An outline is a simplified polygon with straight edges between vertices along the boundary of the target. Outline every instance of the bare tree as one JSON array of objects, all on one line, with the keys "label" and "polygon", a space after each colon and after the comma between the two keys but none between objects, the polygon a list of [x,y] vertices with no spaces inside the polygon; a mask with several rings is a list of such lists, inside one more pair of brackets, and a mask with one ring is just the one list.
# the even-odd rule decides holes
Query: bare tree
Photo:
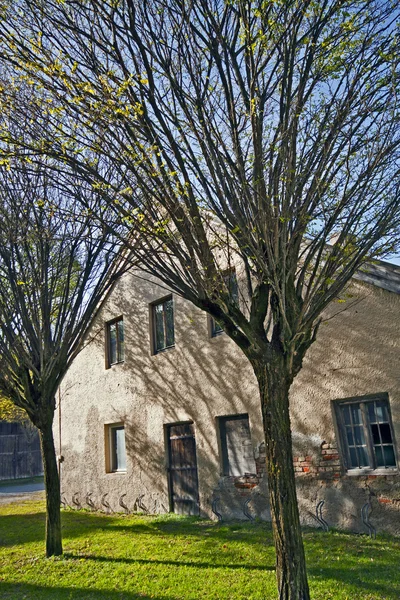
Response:
[{"label": "bare tree", "polygon": [[8,171],[2,166],[0,175],[0,394],[25,411],[39,431],[46,489],[46,556],[62,554],[59,480],[52,427],[56,402],[55,395],[63,377],[80,348],[94,313],[122,267],[123,259],[116,260],[114,241],[110,235],[97,227],[88,213],[83,211],[78,198],[85,196],[89,205],[96,206],[96,194],[80,185],[71,177],[56,183],[52,181],[45,165],[27,168],[26,163],[13,161]]},{"label": "bare tree", "polygon": [[[267,454],[268,484],[277,560],[276,569],[280,599],[307,600],[309,596],[294,480],[289,412],[289,388],[316,336],[323,309],[341,292],[356,270],[373,257],[388,254],[399,240],[399,55],[398,10],[391,0],[215,1],[149,0],[89,0],[85,3],[30,0],[19,0],[0,25],[2,53],[18,87],[18,80],[33,88],[29,107],[37,115],[27,126],[31,153],[44,153],[73,166],[83,179],[95,185],[114,214],[116,226],[125,225],[129,241],[138,240],[133,252],[143,268],[214,317],[250,361],[259,385]],[[233,266],[245,274],[245,302],[238,303],[231,293],[227,271]],[[3,115],[18,120],[12,86],[2,93]],[[105,174],[112,165],[114,180]],[[2,133],[10,140],[7,128]]]}]

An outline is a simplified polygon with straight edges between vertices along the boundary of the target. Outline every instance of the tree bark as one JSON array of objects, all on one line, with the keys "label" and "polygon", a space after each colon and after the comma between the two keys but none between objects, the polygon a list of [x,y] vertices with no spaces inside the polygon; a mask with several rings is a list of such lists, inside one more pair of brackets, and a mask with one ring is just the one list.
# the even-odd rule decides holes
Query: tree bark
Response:
[{"label": "tree bark", "polygon": [[287,375],[283,356],[276,355],[272,361],[251,361],[257,378],[260,392],[266,448],[266,465],[268,481],[270,507],[276,554],[276,575],[280,600],[310,600],[304,550],[302,538],[296,492],[289,410],[289,397],[290,379]]},{"label": "tree bark", "polygon": [[44,476],[46,497],[46,557],[62,555],[61,515],[60,506],[60,488],[53,434],[51,418],[50,422],[40,427],[39,431],[44,472]]}]

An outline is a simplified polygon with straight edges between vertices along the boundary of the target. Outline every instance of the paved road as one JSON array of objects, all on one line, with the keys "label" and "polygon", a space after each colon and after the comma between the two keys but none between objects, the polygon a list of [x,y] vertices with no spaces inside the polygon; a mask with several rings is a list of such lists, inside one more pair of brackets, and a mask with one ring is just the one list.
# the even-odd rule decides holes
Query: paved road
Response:
[{"label": "paved road", "polygon": [[44,491],[44,486],[43,482],[21,482],[4,485],[0,484],[0,504],[3,504],[11,502],[17,502],[33,498],[41,495],[37,493]]}]

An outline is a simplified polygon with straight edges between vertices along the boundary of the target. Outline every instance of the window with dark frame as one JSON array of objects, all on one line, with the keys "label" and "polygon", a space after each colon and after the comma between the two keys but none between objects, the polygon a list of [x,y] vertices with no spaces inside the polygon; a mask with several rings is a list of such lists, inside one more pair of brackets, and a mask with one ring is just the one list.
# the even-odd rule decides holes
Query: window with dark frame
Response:
[{"label": "window with dark frame", "polygon": [[124,350],[124,326],[123,317],[119,317],[119,318],[109,322],[106,326],[107,338],[107,359],[108,367],[123,362],[125,357]]},{"label": "window with dark frame", "polygon": [[247,414],[219,417],[218,420],[221,454],[222,474],[225,476],[242,476],[246,473],[255,473],[256,470],[255,465],[253,449],[250,432],[249,419]]},{"label": "window with dark frame", "polygon": [[391,421],[388,396],[377,396],[377,397],[354,399],[335,402],[335,407],[341,442],[347,469],[351,471],[396,468],[397,464],[393,432]]},{"label": "window with dark frame", "polygon": [[[223,276],[224,281],[228,288],[229,294],[234,303],[237,305],[239,304],[239,295],[236,274],[234,270],[231,270]],[[220,324],[212,317],[210,317],[210,329],[211,337],[215,337],[225,332],[224,331]]]},{"label": "window with dark frame", "polygon": [[122,472],[126,471],[126,457],[125,434],[124,425],[120,424],[116,425],[108,425],[109,435],[109,448],[110,452],[109,463],[109,472]]},{"label": "window with dark frame", "polygon": [[172,296],[152,305],[152,314],[153,334],[154,352],[157,353],[159,352],[175,346],[174,327],[174,321],[173,300]]}]

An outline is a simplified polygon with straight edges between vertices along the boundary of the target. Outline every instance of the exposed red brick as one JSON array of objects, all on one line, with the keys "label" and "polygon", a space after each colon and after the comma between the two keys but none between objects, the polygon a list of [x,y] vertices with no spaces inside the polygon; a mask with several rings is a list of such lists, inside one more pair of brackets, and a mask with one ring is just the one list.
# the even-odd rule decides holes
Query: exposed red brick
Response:
[{"label": "exposed red brick", "polygon": [[384,504],[388,504],[392,503],[392,500],[391,499],[380,497],[382,498],[378,498],[378,500],[379,502]]},{"label": "exposed red brick", "polygon": [[237,489],[249,489],[253,488],[258,484],[254,483],[245,482],[243,483],[239,482],[235,482],[235,484],[234,484]]}]

